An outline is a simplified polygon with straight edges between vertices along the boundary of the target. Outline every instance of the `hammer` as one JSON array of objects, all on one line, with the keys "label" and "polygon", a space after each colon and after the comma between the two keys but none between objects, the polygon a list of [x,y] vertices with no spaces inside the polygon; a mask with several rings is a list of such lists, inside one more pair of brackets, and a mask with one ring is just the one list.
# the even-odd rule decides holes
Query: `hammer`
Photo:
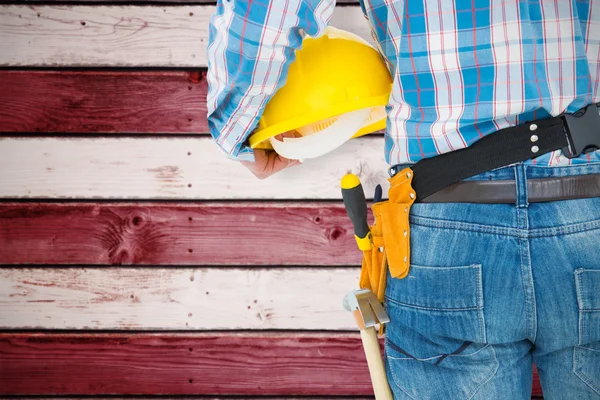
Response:
[{"label": "hammer", "polygon": [[[343,303],[344,308],[352,313],[360,330],[362,342],[366,357],[376,400],[392,400],[392,395],[388,384],[377,335],[374,325],[388,323],[390,319],[382,305],[370,289],[353,290],[345,296]],[[360,250],[369,251],[372,247],[371,233],[367,221],[367,205],[363,189],[358,176],[351,174],[346,174],[341,181],[342,196],[346,210],[353,224],[356,242]],[[376,202],[381,200],[381,187],[377,185],[375,197]]]},{"label": "hammer", "polygon": [[344,298],[343,303],[344,308],[352,313],[360,330],[361,338],[367,361],[376,400],[392,400],[392,394],[389,387],[381,354],[379,342],[375,328],[378,323],[383,324],[390,322],[389,316],[373,292],[368,289],[350,291]]}]

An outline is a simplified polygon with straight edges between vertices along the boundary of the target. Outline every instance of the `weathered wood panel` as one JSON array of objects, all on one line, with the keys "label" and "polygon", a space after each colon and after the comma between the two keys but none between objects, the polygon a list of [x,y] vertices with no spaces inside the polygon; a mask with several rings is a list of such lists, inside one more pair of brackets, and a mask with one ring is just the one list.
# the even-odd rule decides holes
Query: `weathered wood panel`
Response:
[{"label": "weathered wood panel", "polygon": [[98,329],[149,330],[282,329],[341,330],[356,329],[352,315],[342,308],[343,297],[348,291],[357,288],[360,269],[355,267],[292,268],[24,268],[0,268],[0,329]]},{"label": "weathered wood panel", "polygon": [[[362,396],[372,394],[366,362],[358,333],[327,334],[286,332],[278,333],[135,334],[12,334],[8,333],[0,334],[0,395],[42,394],[47,395],[104,395],[108,394],[169,395],[322,395]],[[533,396],[542,395],[538,375],[534,369]]]},{"label": "weathered wood panel", "polygon": [[303,333],[262,334],[252,333],[159,334],[10,334],[0,334],[0,393],[5,394],[85,395],[128,394],[151,395],[318,395],[371,395],[372,391],[366,362],[358,333],[331,334]]},{"label": "weathered wood panel", "polygon": [[347,172],[354,172],[361,177],[368,197],[373,195],[375,184],[381,183],[386,191],[389,177],[383,151],[383,137],[369,137],[352,140],[330,154],[291,168],[265,180],[258,180],[242,165],[225,157],[210,138],[16,138],[6,137],[0,140],[0,198],[4,198],[155,199],[341,199],[340,180]]},{"label": "weathered wood panel", "polygon": [[353,237],[353,229],[342,203],[291,203],[287,202],[245,203],[28,203],[0,203],[0,264],[101,265],[129,264],[144,265],[297,265],[341,266],[360,265],[361,257]]},{"label": "weathered wood panel", "polygon": [[77,71],[42,71],[26,70],[22,71],[0,70],[0,132],[89,133],[208,133],[206,100],[207,86],[204,71]]},{"label": "weathered wood panel", "polygon": [[[206,67],[206,50],[208,39],[208,23],[215,10],[214,6],[73,6],[29,5],[0,5],[0,66],[169,66]],[[359,7],[336,7],[331,25],[354,32],[371,41],[368,25]]]}]

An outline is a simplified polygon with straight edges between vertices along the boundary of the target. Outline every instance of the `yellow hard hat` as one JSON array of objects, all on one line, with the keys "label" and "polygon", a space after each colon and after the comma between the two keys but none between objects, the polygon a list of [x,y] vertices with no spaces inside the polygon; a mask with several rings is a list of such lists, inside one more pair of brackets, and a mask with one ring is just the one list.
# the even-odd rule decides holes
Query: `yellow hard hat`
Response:
[{"label": "yellow hard hat", "polygon": [[285,85],[279,89],[267,105],[255,131],[249,138],[250,147],[268,149],[272,148],[270,138],[285,132],[299,129],[313,124],[317,128],[330,124],[340,115],[364,109],[372,109],[367,121],[353,137],[365,135],[385,128],[385,107],[388,103],[392,85],[392,81],[389,70],[377,50],[357,35],[329,26],[321,37],[315,38],[308,37],[303,40],[302,49],[297,51],[295,61],[291,63]]}]

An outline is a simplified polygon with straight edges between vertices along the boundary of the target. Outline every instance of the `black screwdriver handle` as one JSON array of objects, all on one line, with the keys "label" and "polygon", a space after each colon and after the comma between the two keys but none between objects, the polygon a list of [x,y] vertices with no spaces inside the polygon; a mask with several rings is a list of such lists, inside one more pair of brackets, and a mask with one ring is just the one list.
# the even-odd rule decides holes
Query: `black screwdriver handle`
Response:
[{"label": "black screwdriver handle", "polygon": [[346,210],[353,224],[355,237],[358,245],[361,250],[369,250],[371,247],[371,237],[367,217],[367,204],[363,189],[359,179],[356,175],[348,174],[344,176],[341,182],[342,196]]}]

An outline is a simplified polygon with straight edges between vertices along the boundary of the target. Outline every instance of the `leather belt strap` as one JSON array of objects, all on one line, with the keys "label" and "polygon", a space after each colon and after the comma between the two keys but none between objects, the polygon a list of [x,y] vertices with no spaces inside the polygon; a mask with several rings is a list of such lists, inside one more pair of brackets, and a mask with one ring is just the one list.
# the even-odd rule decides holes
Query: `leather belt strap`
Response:
[{"label": "leather belt strap", "polygon": [[468,147],[429,158],[424,158],[411,167],[414,173],[413,188],[415,189],[417,202],[452,184],[481,173],[530,159],[561,148],[566,157],[573,158],[583,153],[587,148],[600,148],[600,106],[592,104],[574,114],[567,114],[503,129],[483,137]]},{"label": "leather belt strap", "polygon": [[[517,197],[516,182],[512,180],[498,180],[496,181],[462,181],[451,185],[421,200],[424,203],[475,203],[502,204],[516,203]],[[600,174],[589,174],[565,177],[533,179],[527,180],[528,199],[529,203],[600,197]]]}]

